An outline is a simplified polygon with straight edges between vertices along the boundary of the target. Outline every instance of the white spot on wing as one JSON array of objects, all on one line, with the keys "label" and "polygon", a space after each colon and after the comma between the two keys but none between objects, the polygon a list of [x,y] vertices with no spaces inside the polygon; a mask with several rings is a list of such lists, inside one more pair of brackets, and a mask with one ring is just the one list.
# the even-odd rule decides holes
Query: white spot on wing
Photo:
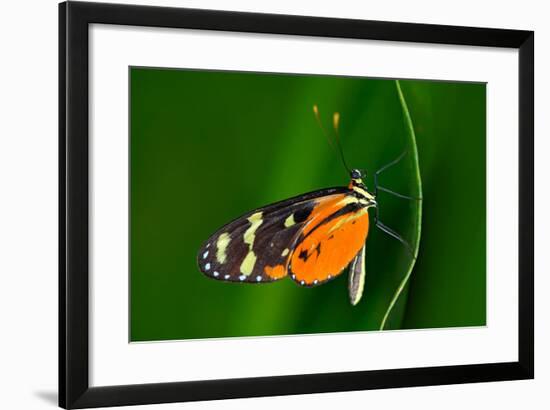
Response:
[{"label": "white spot on wing", "polygon": [[213,275],[214,277],[218,277],[219,276],[219,272],[215,271],[214,271]]},{"label": "white spot on wing", "polygon": [[240,281],[244,281],[246,279],[246,275],[240,275],[239,278]]},{"label": "white spot on wing", "polygon": [[262,278],[261,276],[257,276],[256,278],[257,282],[259,282],[263,279]]},{"label": "white spot on wing", "polygon": [[229,279],[230,277],[229,273],[228,275],[227,273],[224,277],[224,279]]},{"label": "white spot on wing", "polygon": [[203,257],[203,259],[206,259],[209,253],[209,251],[205,251],[207,252],[204,252]]},{"label": "white spot on wing", "polygon": [[209,270],[211,268],[211,264],[209,263],[208,263],[204,266],[205,270]]}]

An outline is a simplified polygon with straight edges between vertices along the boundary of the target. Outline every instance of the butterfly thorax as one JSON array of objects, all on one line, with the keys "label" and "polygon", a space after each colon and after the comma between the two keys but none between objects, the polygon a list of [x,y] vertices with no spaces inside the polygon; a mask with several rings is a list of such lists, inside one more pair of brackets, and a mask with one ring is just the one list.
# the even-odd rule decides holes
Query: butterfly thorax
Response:
[{"label": "butterfly thorax", "polygon": [[349,189],[353,191],[354,196],[358,198],[361,204],[367,207],[374,207],[377,205],[375,196],[369,192],[366,186],[363,182],[361,178],[352,178],[348,186]]}]

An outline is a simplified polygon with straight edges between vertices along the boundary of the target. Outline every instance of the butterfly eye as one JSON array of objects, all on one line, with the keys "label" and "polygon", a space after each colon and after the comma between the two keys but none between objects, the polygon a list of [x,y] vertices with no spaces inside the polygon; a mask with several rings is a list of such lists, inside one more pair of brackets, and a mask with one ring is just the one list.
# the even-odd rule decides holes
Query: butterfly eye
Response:
[{"label": "butterfly eye", "polygon": [[363,174],[362,174],[361,170],[355,169],[354,168],[351,172],[351,178],[354,179],[361,179]]}]

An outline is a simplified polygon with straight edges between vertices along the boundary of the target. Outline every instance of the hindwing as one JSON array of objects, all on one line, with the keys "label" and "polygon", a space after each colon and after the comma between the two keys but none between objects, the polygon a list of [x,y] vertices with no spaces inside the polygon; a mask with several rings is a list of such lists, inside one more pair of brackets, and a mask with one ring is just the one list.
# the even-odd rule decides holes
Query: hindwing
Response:
[{"label": "hindwing", "polygon": [[354,197],[350,195],[345,198],[344,203],[335,204],[330,214],[320,213],[312,216],[311,220],[300,233],[296,240],[293,253],[289,265],[289,269],[292,279],[304,286],[312,286],[319,285],[334,278],[342,273],[358,253],[364,245],[368,234],[369,222],[368,207],[356,201]]}]

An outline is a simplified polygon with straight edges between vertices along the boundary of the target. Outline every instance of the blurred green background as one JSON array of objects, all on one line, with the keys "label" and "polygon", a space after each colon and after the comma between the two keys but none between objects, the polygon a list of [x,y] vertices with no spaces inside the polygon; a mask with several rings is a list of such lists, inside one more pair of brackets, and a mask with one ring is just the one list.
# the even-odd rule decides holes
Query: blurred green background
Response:
[{"label": "blurred green background", "polygon": [[[394,80],[343,77],[161,69],[131,67],[130,72],[130,341],[137,341],[377,330],[395,291],[406,272],[404,266],[410,258],[403,246],[371,225],[367,246],[367,276],[363,300],[353,308],[347,296],[347,272],[325,285],[313,288],[301,288],[288,278],[274,283],[258,285],[227,283],[206,278],[196,267],[196,254],[202,242],[225,223],[252,209],[315,189],[349,184],[349,177],[315,122],[311,107],[317,103],[325,128],[330,129],[332,111],[341,112],[341,140],[349,166],[370,170],[366,183],[372,189],[372,173],[398,156],[406,146],[406,127]],[[485,84],[432,81],[400,80],[415,128],[423,188],[423,219],[419,255],[408,286],[391,313],[386,329],[408,329],[486,325],[486,316],[486,170],[486,97]],[[382,221],[410,239],[411,202],[381,192],[378,199]],[[404,161],[381,175],[379,184],[404,194],[412,194],[410,169]]]}]

